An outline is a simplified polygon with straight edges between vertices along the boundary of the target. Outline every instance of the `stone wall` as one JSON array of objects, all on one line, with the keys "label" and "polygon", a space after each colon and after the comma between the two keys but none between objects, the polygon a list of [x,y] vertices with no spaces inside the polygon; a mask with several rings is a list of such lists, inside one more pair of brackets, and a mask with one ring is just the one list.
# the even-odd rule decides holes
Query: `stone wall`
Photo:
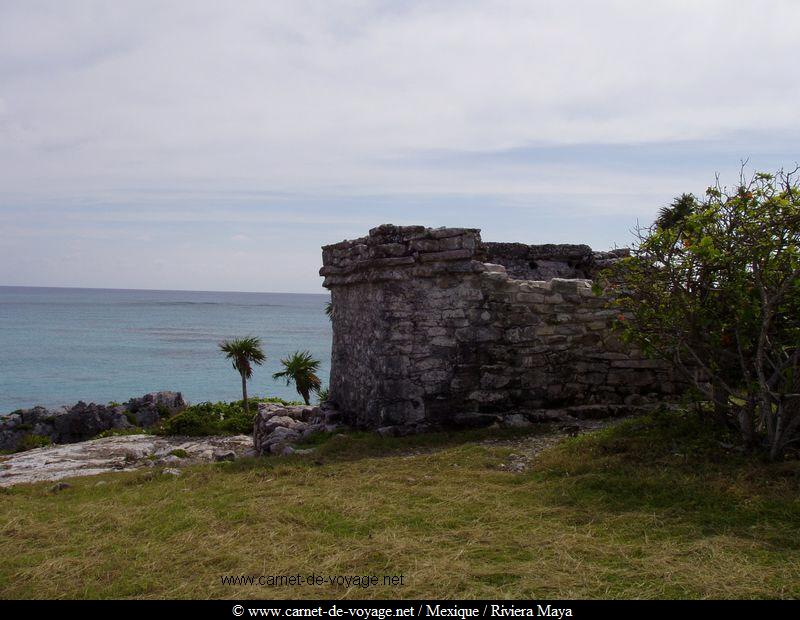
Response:
[{"label": "stone wall", "polygon": [[672,394],[676,388],[671,371],[661,363],[644,358],[621,343],[610,329],[618,314],[591,291],[591,281],[585,277],[625,252],[595,253],[587,246],[535,246],[483,243],[478,229],[406,227],[384,225],[371,230],[368,236],[323,247],[323,275],[333,303],[333,341],[330,395],[349,423],[366,427],[399,426],[417,428],[478,423],[498,413],[531,415],[538,410],[574,406],[631,404]]}]

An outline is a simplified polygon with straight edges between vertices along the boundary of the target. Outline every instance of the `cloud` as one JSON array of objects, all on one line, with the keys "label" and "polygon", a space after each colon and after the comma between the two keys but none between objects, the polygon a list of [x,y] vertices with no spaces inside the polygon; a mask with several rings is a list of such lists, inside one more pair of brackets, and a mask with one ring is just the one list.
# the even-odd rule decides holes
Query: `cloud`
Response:
[{"label": "cloud", "polygon": [[[247,221],[267,235],[270,225],[325,242],[330,235],[357,234],[382,221],[437,223],[461,212],[473,224],[503,236],[504,219],[547,218],[549,234],[575,215],[645,217],[672,195],[710,183],[716,170],[735,172],[740,159],[749,156],[765,167],[792,163],[796,156],[796,108],[800,85],[785,77],[794,74],[798,45],[793,26],[800,17],[800,4],[790,0],[758,2],[510,2],[238,2],[233,6],[205,0],[166,2],[0,3],[0,210],[23,234],[44,239],[76,226],[87,237],[112,233],[159,237],[159,230],[196,235],[196,250],[187,250],[183,259],[203,264],[210,260],[205,250],[221,225],[230,240]],[[290,268],[303,290],[318,287],[316,249]],[[213,288],[223,281],[197,281],[192,288]],[[251,281],[260,266],[241,266]],[[0,266],[0,283],[13,275]],[[574,235],[593,237],[597,226]]]}]

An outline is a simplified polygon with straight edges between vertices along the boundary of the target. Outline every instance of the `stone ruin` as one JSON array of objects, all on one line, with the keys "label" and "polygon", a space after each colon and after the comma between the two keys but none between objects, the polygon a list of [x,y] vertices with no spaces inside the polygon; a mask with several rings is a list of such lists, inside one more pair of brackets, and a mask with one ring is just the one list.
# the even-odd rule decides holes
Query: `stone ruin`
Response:
[{"label": "stone ruin", "polygon": [[627,254],[627,250],[594,253],[587,245],[534,245],[482,242],[479,229],[383,225],[369,231],[368,236],[323,247],[323,268],[319,271],[332,295],[333,346],[329,396],[347,423],[360,427],[414,430],[488,424],[503,420],[521,423],[548,418],[555,410],[585,417],[619,414],[674,395],[678,389],[675,375],[664,362],[648,359],[622,342],[612,330],[619,313],[592,292],[592,279],[601,268]]}]

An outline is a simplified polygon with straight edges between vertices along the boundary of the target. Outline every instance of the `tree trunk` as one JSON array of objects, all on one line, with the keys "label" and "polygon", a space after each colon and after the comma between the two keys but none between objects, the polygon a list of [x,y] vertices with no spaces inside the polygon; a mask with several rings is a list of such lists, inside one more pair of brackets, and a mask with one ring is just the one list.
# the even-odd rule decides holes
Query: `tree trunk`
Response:
[{"label": "tree trunk", "polygon": [[245,373],[241,373],[242,385],[243,400],[243,404],[245,412],[245,414],[249,414],[248,401],[246,381]]},{"label": "tree trunk", "polygon": [[310,405],[309,395],[309,391],[306,389],[301,389],[301,394],[304,400],[305,404],[306,405]]},{"label": "tree trunk", "polygon": [[729,416],[729,411],[728,394],[721,382],[718,378],[712,377],[713,411],[713,416],[716,422],[723,428],[730,428],[731,424]]},{"label": "tree trunk", "polygon": [[746,449],[751,451],[755,446],[755,433],[754,422],[755,400],[754,396],[750,395],[739,413],[739,423],[742,439]]}]

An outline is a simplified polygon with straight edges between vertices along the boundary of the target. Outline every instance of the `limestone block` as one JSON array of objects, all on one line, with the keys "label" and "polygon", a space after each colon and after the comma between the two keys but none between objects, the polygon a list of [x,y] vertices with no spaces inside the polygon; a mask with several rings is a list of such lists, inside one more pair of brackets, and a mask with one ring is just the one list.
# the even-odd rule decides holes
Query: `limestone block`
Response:
[{"label": "limestone block", "polygon": [[485,404],[492,404],[501,402],[506,400],[508,396],[505,392],[499,391],[481,390],[477,390],[472,392],[468,395],[468,399]]},{"label": "limestone block", "polygon": [[471,257],[473,253],[470,249],[458,249],[456,250],[451,250],[420,254],[419,259],[424,262],[443,261],[450,261],[467,259]]},{"label": "limestone block", "polygon": [[409,243],[409,248],[414,251],[423,252],[438,252],[441,248],[439,241],[432,239],[426,239],[422,238],[413,240]]},{"label": "limestone block", "polygon": [[443,239],[443,238],[459,236],[467,234],[474,234],[480,232],[477,229],[449,228],[442,227],[442,228],[433,229],[429,231],[430,236],[435,239]]},{"label": "limestone block", "polygon": [[464,237],[458,236],[443,238],[439,241],[439,245],[442,250],[455,250],[462,249],[462,238]]},{"label": "limestone block", "polygon": [[[524,292],[520,292],[515,295],[515,299],[520,302],[541,303],[545,303],[546,298],[544,294],[540,293]],[[548,301],[547,303],[552,303]]]}]

